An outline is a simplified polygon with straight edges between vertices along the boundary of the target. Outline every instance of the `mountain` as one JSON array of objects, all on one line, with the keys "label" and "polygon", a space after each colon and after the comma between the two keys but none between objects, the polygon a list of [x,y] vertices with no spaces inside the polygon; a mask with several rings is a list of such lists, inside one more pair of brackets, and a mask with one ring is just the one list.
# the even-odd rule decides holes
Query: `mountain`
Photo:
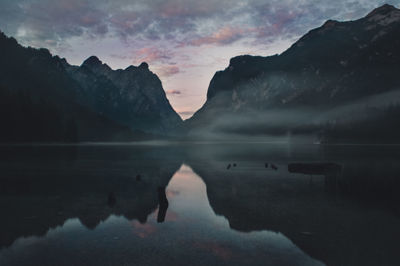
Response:
[{"label": "mountain", "polygon": [[[312,257],[321,261],[326,265],[393,265],[399,251],[387,242],[395,243],[395,236],[400,236],[398,225],[398,189],[400,185],[397,177],[400,169],[394,159],[376,156],[378,149],[372,149],[370,153],[365,149],[355,151],[348,148],[348,154],[338,154],[337,145],[328,145],[321,149],[315,145],[300,146],[293,145],[289,150],[280,145],[268,145],[246,144],[225,145],[221,148],[203,148],[202,152],[198,149],[185,161],[204,182],[207,188],[207,197],[215,214],[226,218],[231,229],[242,232],[259,232],[265,230],[279,233],[285,235],[298,247]],[[316,160],[333,160],[343,166],[343,170],[333,175],[328,174],[322,175],[296,174],[288,172],[288,166],[293,159],[315,164],[315,157],[310,156],[309,150],[319,150],[324,155]],[[276,172],[263,168],[265,161],[273,161],[280,167]],[[237,169],[226,170],[226,164],[235,160],[239,160]],[[371,245],[367,238],[375,240],[376,245]],[[250,176],[247,168],[255,169]],[[385,242],[386,247],[378,246]]]},{"label": "mountain", "polygon": [[[131,221],[143,224],[147,221],[149,215],[159,209],[158,188],[165,188],[173,175],[180,167],[182,162],[179,153],[165,146],[154,147],[150,149],[140,146],[127,145],[123,146],[34,146],[2,147],[0,151],[0,166],[2,170],[0,174],[0,205],[6,216],[0,221],[1,229],[0,248],[10,246],[17,238],[35,236],[44,236],[52,228],[62,226],[67,220],[77,218],[87,229],[93,229],[113,215],[122,216]],[[36,217],[27,225],[22,222],[27,217]],[[119,165],[120,173],[116,174],[115,165]],[[140,173],[141,181],[135,178]]]},{"label": "mountain", "polygon": [[167,99],[160,80],[157,76],[149,70],[148,64],[144,62],[139,67],[131,66],[125,69],[112,70],[109,66],[100,61],[97,57],[91,56],[80,66],[72,66],[65,62],[64,65],[68,73],[80,86],[76,93],[78,102],[98,113],[103,114],[111,119],[136,130],[142,130],[148,132],[167,135],[175,133],[179,130],[182,125],[182,121],[178,114],[174,111]]},{"label": "mountain", "polygon": [[70,66],[66,60],[50,54],[47,49],[36,49],[19,45],[14,38],[9,38],[0,32],[0,121],[2,128],[0,135],[0,142],[65,142],[88,141],[120,141],[146,139],[154,137],[152,133],[163,134],[171,133],[173,127],[181,122],[179,117],[170,106],[157,76],[150,72],[144,63],[139,67],[132,66],[124,70],[113,71],[93,57],[89,58],[81,67]]},{"label": "mountain", "polygon": [[145,134],[138,132],[134,132],[101,115],[94,112],[76,102],[75,91],[79,89],[79,84],[70,78],[63,65],[63,60],[56,56],[52,56],[48,50],[42,49],[25,48],[18,44],[15,39],[6,37],[3,33],[0,33],[0,121],[2,130],[0,132],[0,142],[69,142],[86,141],[129,140],[146,138]]},{"label": "mountain", "polygon": [[[385,118],[387,109],[394,106],[398,113],[397,103],[400,96],[400,82],[398,75],[400,68],[400,10],[390,5],[383,5],[362,18],[354,21],[342,22],[329,20],[320,27],[312,30],[302,37],[287,50],[281,54],[267,57],[245,55],[232,58],[229,65],[225,70],[217,72],[211,80],[208,90],[206,103],[186,123],[191,135],[204,135],[204,133],[223,134],[261,134],[272,135],[300,133],[313,133],[329,139],[327,132],[351,125],[355,121],[360,124],[381,121]],[[347,138],[338,134],[338,138]]]}]

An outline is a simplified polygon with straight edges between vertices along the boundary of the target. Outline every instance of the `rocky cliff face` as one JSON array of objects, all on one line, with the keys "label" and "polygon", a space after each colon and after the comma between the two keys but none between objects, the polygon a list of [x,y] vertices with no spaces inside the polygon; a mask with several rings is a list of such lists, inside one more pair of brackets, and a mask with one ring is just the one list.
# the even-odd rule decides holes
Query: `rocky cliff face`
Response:
[{"label": "rocky cliff face", "polygon": [[78,67],[69,65],[66,60],[53,55],[46,49],[38,49],[22,47],[15,39],[6,36],[0,31],[0,120],[3,129],[0,133],[0,142],[65,142],[88,141],[117,141],[141,139],[147,139],[152,136],[144,133],[154,133],[158,135],[168,135],[176,133],[183,122],[171,107],[162,88],[161,82],[156,75],[149,71],[148,66],[145,62],[138,67],[131,66],[124,70],[118,70],[114,71],[95,57],[91,57]]},{"label": "rocky cliff face", "polygon": [[70,76],[81,86],[76,92],[78,101],[83,105],[90,107],[91,109],[133,129],[159,134],[172,134],[177,132],[182,125],[182,120],[172,108],[162,87],[161,82],[157,76],[149,70],[147,63],[142,63],[139,67],[131,66],[125,69],[112,70],[108,65],[104,64],[97,57],[93,56],[86,60],[80,67],[64,64]]},{"label": "rocky cliff face", "polygon": [[65,61],[56,56],[52,56],[48,50],[21,47],[14,38],[9,38],[0,32],[0,121],[2,130],[0,132],[0,142],[66,142],[89,141],[115,141],[130,140],[146,138],[143,133],[136,133],[104,116],[91,110],[77,102],[75,93],[81,87],[69,76],[64,67]]},{"label": "rocky cliff face", "polygon": [[[260,124],[274,124],[268,116],[272,110],[279,110],[280,114],[285,110],[297,111],[306,109],[320,118],[322,113],[326,113],[338,107],[362,102],[365,98],[380,95],[400,89],[400,80],[397,76],[400,72],[400,10],[390,5],[385,5],[373,11],[365,17],[355,21],[343,22],[329,20],[320,27],[309,32],[301,38],[282,54],[268,57],[250,56],[246,55],[233,58],[227,68],[223,71],[217,72],[211,81],[209,86],[206,104],[186,123],[192,132],[205,127],[209,127],[213,117],[229,114],[239,120],[239,116],[246,113],[264,113],[266,117],[256,117]],[[295,127],[305,125],[302,117],[297,117]],[[317,122],[339,119],[331,115]],[[307,123],[314,123],[308,114]],[[343,111],[338,117],[343,117]]]}]

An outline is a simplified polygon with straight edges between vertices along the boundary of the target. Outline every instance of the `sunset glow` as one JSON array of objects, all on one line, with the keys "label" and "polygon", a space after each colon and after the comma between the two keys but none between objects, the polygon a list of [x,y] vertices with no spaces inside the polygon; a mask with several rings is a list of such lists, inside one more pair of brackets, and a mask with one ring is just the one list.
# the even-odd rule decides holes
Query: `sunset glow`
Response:
[{"label": "sunset glow", "polygon": [[190,117],[205,101],[208,84],[216,71],[222,70],[228,66],[230,58],[241,54],[268,55],[282,52],[310,29],[320,26],[328,19],[351,20],[365,15],[372,9],[386,2],[399,6],[400,0],[384,1],[379,0],[345,1],[308,1],[278,0],[266,1],[255,0],[237,1],[218,1],[214,0],[198,1],[167,0],[137,1],[120,0],[116,1],[72,0],[53,1],[49,0],[6,0],[0,2],[0,22],[5,33],[16,38],[21,44],[37,47],[47,47],[51,52],[67,59],[69,63],[80,65],[88,56],[95,55],[114,69],[125,68],[130,65],[138,65],[144,60],[161,79],[168,98],[176,111],[184,118]]}]

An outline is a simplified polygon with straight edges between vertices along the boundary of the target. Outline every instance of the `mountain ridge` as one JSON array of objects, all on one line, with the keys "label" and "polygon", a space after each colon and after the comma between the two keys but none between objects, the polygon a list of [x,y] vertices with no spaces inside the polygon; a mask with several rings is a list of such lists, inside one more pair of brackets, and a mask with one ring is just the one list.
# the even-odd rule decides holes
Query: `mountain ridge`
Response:
[{"label": "mountain ridge", "polygon": [[[213,132],[223,131],[221,124],[225,124],[230,130],[233,126],[240,133],[240,126],[252,132],[258,132],[255,128],[249,130],[249,124],[265,127],[266,124],[270,124],[272,133],[278,126],[281,132],[293,132],[295,128],[319,124],[317,132],[324,131],[322,124],[340,120],[349,114],[341,113],[334,117],[322,117],[323,112],[329,112],[343,105],[349,105],[365,97],[386,93],[400,88],[400,83],[397,77],[400,66],[400,10],[389,4],[376,9],[358,20],[341,22],[328,20],[321,26],[308,32],[281,54],[266,57],[245,55],[232,58],[226,70],[216,72],[209,85],[206,103],[189,119],[185,123],[192,135],[202,135],[204,131]],[[298,117],[297,109],[306,109],[314,113],[310,118]],[[271,113],[284,113],[292,110],[293,114],[273,121]],[[285,119],[295,120],[294,116],[298,119],[290,125],[283,125]],[[258,122],[251,118],[255,113],[258,117]],[[269,133],[264,127],[261,133]],[[355,117],[360,116],[356,112]]]},{"label": "mountain ridge", "polygon": [[[122,141],[154,138],[155,135],[165,135],[170,133],[168,127],[162,131],[155,128],[163,117],[146,127],[142,125],[133,126],[118,120],[107,112],[114,109],[107,101],[100,102],[99,97],[107,97],[108,95],[102,94],[96,98],[92,97],[85,98],[85,86],[72,73],[77,70],[81,71],[83,76],[93,79],[96,85],[109,85],[108,89],[89,85],[87,86],[94,90],[101,91],[120,90],[103,75],[108,71],[114,71],[106,65],[101,63],[100,67],[104,73],[98,73],[94,69],[90,69],[90,64],[95,65],[102,61],[93,57],[83,66],[71,66],[66,59],[50,53],[48,49],[42,48],[23,47],[13,37],[8,37],[0,31],[0,92],[2,96],[2,119],[5,130],[1,134],[1,142],[58,142],[97,141]],[[178,124],[181,122],[180,118],[173,110],[165,96],[160,82],[153,87],[160,92],[159,96],[165,98],[163,102],[170,114],[175,115],[175,120]],[[141,67],[134,67],[140,72],[146,72],[153,79],[160,80],[146,68],[146,64]],[[157,111],[156,102],[147,101],[147,105]],[[137,79],[134,75],[125,78],[133,83]],[[142,81],[146,87],[146,80]],[[99,106],[104,108],[94,108]],[[120,72],[124,70],[116,70]]]},{"label": "mountain ridge", "polygon": [[182,121],[178,114],[174,111],[167,98],[161,82],[157,75],[150,71],[148,64],[145,61],[138,66],[131,65],[124,69],[118,69],[114,70],[94,55],[88,58],[79,66],[66,65],[66,69],[72,78],[80,84],[83,89],[78,92],[78,101],[82,104],[88,106],[97,112],[106,114],[110,118],[133,129],[146,131],[155,134],[177,134],[181,129]]}]

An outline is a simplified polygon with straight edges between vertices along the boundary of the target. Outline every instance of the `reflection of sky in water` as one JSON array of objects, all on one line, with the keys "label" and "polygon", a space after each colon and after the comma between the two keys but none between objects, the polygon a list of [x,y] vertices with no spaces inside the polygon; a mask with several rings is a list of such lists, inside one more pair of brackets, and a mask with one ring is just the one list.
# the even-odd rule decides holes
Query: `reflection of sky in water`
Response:
[{"label": "reflection of sky in water", "polygon": [[164,223],[157,223],[158,208],[149,216],[147,222],[143,224],[136,220],[131,221],[114,215],[98,225],[94,230],[89,230],[80,223],[78,219],[70,219],[61,227],[49,230],[45,237],[33,237],[21,238],[14,242],[11,247],[3,249],[0,253],[0,265],[42,265],[56,263],[60,265],[138,265],[165,264],[176,265],[189,263],[194,265],[235,263],[245,265],[278,265],[319,265],[319,263],[304,253],[282,234],[267,231],[244,233],[230,230],[228,220],[221,216],[216,216],[209,204],[207,196],[206,186],[202,179],[194,173],[190,167],[183,165],[170,181],[166,189],[169,205]]},{"label": "reflection of sky in water", "polygon": [[[239,145],[224,144],[219,145],[157,146],[79,146],[76,151],[60,147],[43,147],[30,151],[26,149],[5,149],[5,154],[0,161],[0,207],[3,215],[0,221],[0,265],[243,265],[319,265],[315,258],[331,265],[398,265],[398,251],[397,240],[400,235],[398,212],[398,160],[400,153],[399,147],[357,146],[303,146],[247,144]],[[289,165],[298,162],[312,164],[319,162],[331,162],[343,166],[343,171],[334,180],[329,176],[303,174],[289,171]],[[266,162],[277,165],[278,170],[264,167]],[[170,204],[157,204],[166,196]],[[110,194],[115,196],[114,204],[110,204]],[[227,169],[229,163],[238,165]],[[141,175],[141,181],[136,179],[137,174]]]}]

